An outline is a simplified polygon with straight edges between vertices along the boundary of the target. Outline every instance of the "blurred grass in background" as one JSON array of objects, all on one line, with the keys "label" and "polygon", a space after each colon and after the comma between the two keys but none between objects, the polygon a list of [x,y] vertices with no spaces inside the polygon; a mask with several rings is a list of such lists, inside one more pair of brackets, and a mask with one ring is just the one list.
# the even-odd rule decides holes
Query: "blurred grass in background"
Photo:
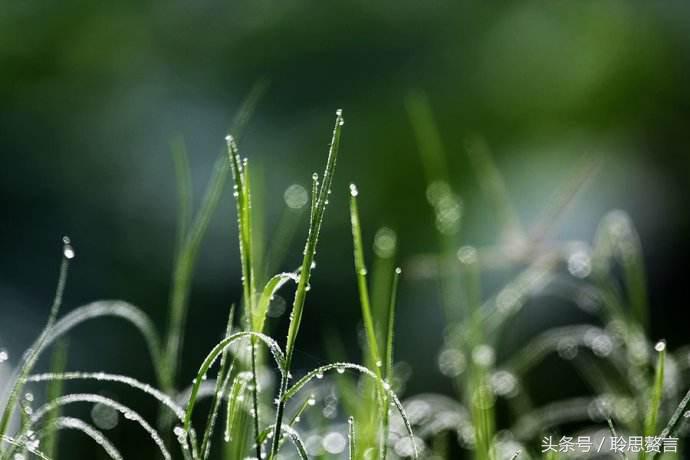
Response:
[{"label": "blurred grass in background", "polygon": [[[169,142],[182,135],[189,150],[196,198],[201,192],[237,108],[256,80],[266,78],[271,84],[246,132],[241,146],[262,174],[266,197],[278,197],[295,181],[308,188],[311,173],[319,165],[328,139],[314,134],[327,132],[335,107],[347,110],[347,128],[329,216],[325,223],[310,307],[294,359],[309,368],[327,360],[321,346],[331,330],[353,331],[359,321],[358,295],[352,271],[346,185],[353,179],[368,199],[359,206],[367,242],[381,224],[397,230],[404,273],[400,288],[398,358],[409,362],[414,370],[409,391],[451,390],[432,359],[441,347],[442,314],[436,284],[414,268],[419,255],[438,250],[433,215],[426,202],[422,165],[404,101],[413,90],[426,93],[447,159],[443,172],[462,200],[462,240],[480,246],[496,241],[498,221],[480,190],[464,147],[468,136],[482,135],[491,149],[522,219],[532,221],[589,154],[602,160],[600,171],[558,224],[557,236],[591,241],[597,223],[610,208],[626,209],[640,231],[650,280],[652,338],[665,336],[671,348],[687,341],[683,266],[688,252],[688,176],[690,104],[690,6],[685,2],[505,2],[499,7],[480,2],[400,2],[278,3],[263,1],[241,4],[225,2],[27,2],[5,4],[0,12],[0,192],[3,204],[0,246],[1,340],[15,355],[27,345],[46,314],[59,261],[55,250],[62,234],[70,234],[80,252],[66,296],[67,307],[98,298],[123,298],[144,307],[162,326],[165,319],[176,222],[175,177]],[[227,189],[202,250],[191,299],[195,315],[190,319],[180,378],[190,380],[201,355],[222,335],[223,327],[209,332],[207,324],[224,324],[227,306],[241,291],[232,199]],[[151,377],[147,364],[130,358],[143,345],[103,325],[82,331],[75,339],[87,347],[96,343],[114,354],[106,364],[89,352],[69,359],[72,368],[109,370]],[[502,341],[510,347],[543,328],[584,319],[566,302],[547,300],[529,311]],[[284,203],[268,199],[264,204],[269,232],[278,223]],[[300,260],[300,245],[291,246],[285,269],[294,269]],[[505,280],[486,279],[488,291]],[[564,388],[543,388],[548,395]]]}]

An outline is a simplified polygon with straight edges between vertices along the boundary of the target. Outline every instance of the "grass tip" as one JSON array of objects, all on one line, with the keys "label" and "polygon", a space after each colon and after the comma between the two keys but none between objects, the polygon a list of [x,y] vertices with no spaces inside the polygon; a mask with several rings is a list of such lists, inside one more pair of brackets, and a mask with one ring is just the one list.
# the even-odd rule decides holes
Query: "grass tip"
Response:
[{"label": "grass tip", "polygon": [[660,352],[661,352],[665,351],[666,347],[666,341],[662,339],[657,342],[654,347],[655,351]]},{"label": "grass tip", "polygon": [[357,186],[353,183],[351,183],[349,187],[350,191],[350,195],[353,197],[357,197],[359,192]]}]

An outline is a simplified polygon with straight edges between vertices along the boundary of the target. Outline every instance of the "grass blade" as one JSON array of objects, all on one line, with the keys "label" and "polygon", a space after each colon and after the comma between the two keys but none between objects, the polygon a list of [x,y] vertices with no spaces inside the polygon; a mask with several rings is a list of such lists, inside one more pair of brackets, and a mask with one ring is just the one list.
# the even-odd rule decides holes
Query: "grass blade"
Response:
[{"label": "grass blade", "polygon": [[[282,426],[282,422],[285,401],[283,397],[288,385],[288,377],[295,345],[300,325],[307,293],[309,289],[310,276],[313,265],[319,235],[328,200],[334,175],[342,127],[344,123],[340,109],[336,113],[336,120],[321,188],[319,190],[317,202],[313,207],[313,213],[310,220],[309,231],[305,246],[299,281],[293,302],[286,346],[286,359],[285,366],[286,372],[282,375],[279,393],[279,403],[276,411],[275,426]],[[273,460],[277,453],[280,442],[280,436],[275,436],[270,451],[269,460]]]},{"label": "grass blade", "polygon": [[350,208],[354,253],[354,258],[355,270],[357,278],[360,301],[369,351],[369,359],[379,377],[381,377],[381,368],[382,363],[380,355],[372,313],[368,291],[367,278],[367,271],[364,258],[360,224],[357,203],[358,190],[354,184],[350,184]]}]

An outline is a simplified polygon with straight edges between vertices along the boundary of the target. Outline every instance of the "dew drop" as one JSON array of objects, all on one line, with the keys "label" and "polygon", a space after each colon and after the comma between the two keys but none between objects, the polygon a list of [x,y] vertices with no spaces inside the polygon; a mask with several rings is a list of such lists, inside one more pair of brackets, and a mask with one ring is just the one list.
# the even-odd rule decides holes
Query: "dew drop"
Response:
[{"label": "dew drop", "polygon": [[657,342],[654,347],[655,351],[660,352],[664,351],[666,348],[666,342],[663,340],[661,340]]},{"label": "dew drop", "polygon": [[345,368],[342,366],[338,366],[336,369],[338,374],[343,374],[345,372]]},{"label": "dew drop", "polygon": [[0,349],[0,363],[3,363],[9,359],[9,355],[7,351],[4,349]]},{"label": "dew drop", "polygon": [[357,197],[358,195],[358,191],[357,186],[353,183],[349,185],[350,191],[350,195],[353,197]]},{"label": "dew drop", "polygon": [[76,255],[73,247],[72,247],[70,238],[66,236],[65,235],[62,239],[63,245],[63,256],[67,259],[73,259]]}]

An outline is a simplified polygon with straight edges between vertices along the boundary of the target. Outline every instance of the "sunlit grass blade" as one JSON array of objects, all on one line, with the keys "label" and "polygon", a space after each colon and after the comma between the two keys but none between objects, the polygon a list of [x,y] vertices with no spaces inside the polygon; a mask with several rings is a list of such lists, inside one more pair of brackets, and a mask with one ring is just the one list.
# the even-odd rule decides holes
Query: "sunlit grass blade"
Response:
[{"label": "sunlit grass blade", "polygon": [[350,208],[354,253],[354,261],[361,307],[364,324],[367,340],[370,364],[375,368],[376,374],[381,377],[381,369],[382,364],[371,307],[368,290],[367,277],[367,270],[364,258],[360,223],[357,202],[358,191],[355,185],[351,183],[350,188]]},{"label": "sunlit grass blade", "polygon": [[[401,270],[399,267],[394,270],[388,308],[387,329],[385,350],[384,377],[385,381],[391,381],[393,377],[394,351],[395,315],[397,296],[397,291]],[[386,460],[387,454],[387,447],[389,427],[389,407],[387,397],[385,397],[383,402],[382,429],[380,444],[381,456],[382,460]]]},{"label": "sunlit grass blade", "polygon": [[[391,286],[395,268],[395,257],[397,250],[397,236],[395,231],[387,227],[382,227],[375,233],[373,248],[374,255],[372,264],[371,277],[371,296],[372,312],[376,328],[377,338],[381,339],[385,337],[388,327],[387,323],[388,311],[390,304]],[[385,348],[385,341],[379,344],[383,355]]]},{"label": "sunlit grass blade", "polygon": [[610,270],[612,261],[617,260],[621,264],[630,311],[627,320],[641,325],[643,330],[648,330],[649,314],[648,298],[643,254],[639,237],[628,215],[622,211],[613,211],[606,215],[597,230],[593,249],[592,270],[597,279],[607,287],[610,283]]},{"label": "sunlit grass blade", "polygon": [[280,274],[273,276],[266,284],[262,292],[256,307],[256,313],[254,316],[254,321],[253,330],[257,332],[263,332],[264,326],[270,303],[277,291],[283,286],[291,280],[297,283],[299,279],[299,275],[292,273],[280,273]]},{"label": "sunlit grass blade", "polygon": [[35,426],[40,421],[50,412],[60,407],[77,403],[82,403],[101,404],[111,408],[120,413],[123,417],[136,423],[145,431],[146,431],[157,447],[160,454],[166,460],[171,460],[171,456],[162,439],[159,433],[153,428],[146,421],[138,412],[111,399],[100,395],[92,394],[68,394],[51,401],[38,408],[31,416],[31,426]]},{"label": "sunlit grass blade", "polygon": [[252,378],[251,372],[241,372],[234,378],[228,394],[228,395],[225,430],[224,435],[225,442],[229,442],[233,441],[234,427],[238,425],[239,414],[243,411],[243,407],[244,394]]},{"label": "sunlit grass blade", "polygon": [[184,421],[184,429],[187,433],[191,427],[191,418],[199,391],[199,389],[209,369],[226,349],[239,340],[255,338],[266,344],[275,360],[278,368],[282,374],[286,373],[285,366],[285,358],[278,344],[271,338],[265,335],[249,331],[245,331],[232,334],[219,342],[209,353],[200,367],[195,378],[186,410]]},{"label": "sunlit grass blade", "polygon": [[390,402],[392,402],[402,419],[406,430],[414,449],[414,458],[417,458],[417,449],[415,439],[409,419],[403,406],[399,399],[388,383],[381,378],[374,372],[367,368],[358,364],[342,362],[337,362],[318,367],[310,371],[283,393],[282,401],[286,402],[293,397],[306,385],[314,379],[322,377],[327,372],[336,371],[340,373],[346,370],[353,370],[372,379],[377,385],[381,392],[386,394]]},{"label": "sunlit grass blade", "polygon": [[649,404],[645,419],[644,428],[644,436],[652,436],[656,434],[657,426],[657,421],[664,391],[664,378],[666,346],[665,341],[660,341],[655,345],[655,349],[658,353],[653,383],[651,389]]},{"label": "sunlit grass blade", "polygon": [[[100,447],[101,447],[106,455],[113,460],[123,460],[123,457],[118,450],[108,438],[103,433],[87,423],[79,419],[71,417],[58,417],[49,422],[46,429],[39,431],[36,436],[36,439],[41,439],[45,436],[47,440],[52,431],[67,430],[65,429],[80,431],[90,438]],[[54,455],[49,457],[53,460],[57,459]],[[45,450],[45,454],[48,455],[47,450]]]},{"label": "sunlit grass blade", "polygon": [[[214,391],[211,410],[208,415],[206,426],[203,434],[201,448],[201,458],[204,460],[210,455],[211,440],[214,430],[216,421],[225,392],[233,370],[233,365],[234,361],[231,361],[228,368],[228,352],[227,349],[221,354],[221,359],[218,373],[216,379],[216,386]],[[234,305],[231,306],[226,329],[225,337],[229,337],[232,333],[234,317]]]},{"label": "sunlit grass blade", "polygon": [[217,160],[200,209],[194,220],[181,248],[175,264],[171,293],[170,318],[161,375],[163,379],[161,385],[166,391],[170,392],[174,386],[174,381],[179,358],[179,354],[182,344],[188,306],[188,298],[192,276],[201,243],[219,201],[228,171],[227,161],[222,157]]},{"label": "sunlit grass blade", "polygon": [[[304,252],[299,281],[294,298],[286,345],[285,358],[285,372],[282,376],[279,394],[279,401],[276,411],[275,426],[282,426],[285,401],[283,397],[288,385],[289,375],[295,344],[299,330],[305,302],[310,283],[310,277],[316,251],[321,226],[327,205],[335,170],[340,141],[341,131],[344,121],[342,117],[342,110],[337,110],[336,115],[336,120],[325,170],[323,176],[323,182],[318,191],[318,198],[316,203],[313,207],[313,213],[310,220],[309,230]],[[277,454],[280,442],[280,436],[275,436],[270,451],[269,460],[273,460]]]},{"label": "sunlit grass blade", "polygon": [[30,374],[25,381],[30,382],[43,382],[66,381],[89,380],[97,382],[109,382],[120,383],[143,392],[154,398],[163,406],[167,408],[181,421],[184,419],[184,409],[177,404],[171,397],[150,385],[128,376],[101,372],[72,372],[52,373]]},{"label": "sunlit grass blade", "polygon": [[678,421],[686,414],[686,409],[690,403],[690,390],[688,390],[674,411],[671,417],[664,428],[661,432],[660,437],[665,438],[671,435],[675,435],[675,430],[677,426]]},{"label": "sunlit grass blade", "polygon": [[[192,277],[200,246],[211,219],[217,207],[228,173],[229,166],[225,155],[221,155],[216,162],[200,208],[191,223],[184,215],[191,213],[184,208],[189,207],[191,186],[187,182],[185,170],[184,155],[178,152],[176,163],[180,163],[176,168],[181,179],[178,183],[181,207],[181,214],[178,234],[183,228],[187,228],[184,235],[177,236],[181,246],[177,249],[173,271],[170,296],[170,308],[165,351],[162,360],[158,362],[160,381],[161,385],[166,392],[173,392],[180,351],[182,345],[188,307],[188,300]],[[254,86],[238,111],[233,124],[233,130],[236,136],[243,132],[246,122],[252,115],[258,101],[267,88],[267,82],[261,81]]]},{"label": "sunlit grass blade", "polygon": [[356,438],[355,423],[354,419],[351,415],[348,419],[348,460],[355,460],[356,446]]},{"label": "sunlit grass blade", "polygon": [[16,406],[18,398],[22,391],[25,378],[32,370],[42,350],[46,345],[51,330],[57,318],[62,302],[63,295],[66,284],[70,261],[76,256],[69,237],[63,237],[62,256],[57,285],[54,298],[47,323],[36,342],[26,351],[22,358],[21,362],[11,380],[12,384],[10,392],[0,419],[0,435],[4,435]]},{"label": "sunlit grass blade", "polygon": [[[47,423],[48,428],[43,446],[44,453],[54,460],[57,460],[58,454],[58,447],[59,437],[55,428],[57,422],[60,415],[59,410],[55,410],[51,415]],[[66,340],[61,340],[56,346],[52,356],[50,368],[52,373],[60,373],[64,372],[67,362],[67,354],[68,346]],[[55,380],[48,385],[46,393],[46,399],[51,400],[55,399],[61,395],[63,391],[63,382],[59,380]]]}]

